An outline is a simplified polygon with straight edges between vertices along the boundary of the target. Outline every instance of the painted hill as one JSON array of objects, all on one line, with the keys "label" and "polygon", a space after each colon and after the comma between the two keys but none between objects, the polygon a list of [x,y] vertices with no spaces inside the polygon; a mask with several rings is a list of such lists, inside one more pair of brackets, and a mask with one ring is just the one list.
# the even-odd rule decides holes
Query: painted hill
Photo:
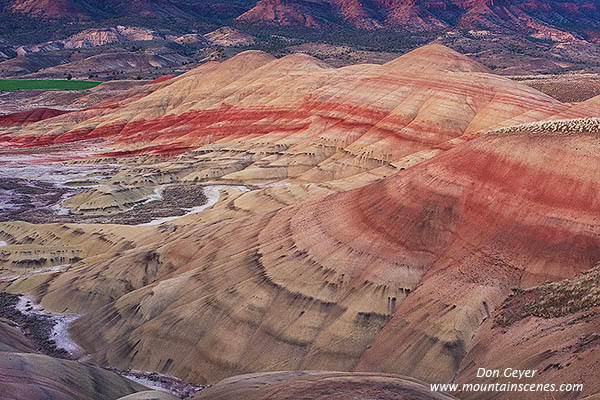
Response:
[{"label": "painted hill", "polygon": [[[561,280],[588,269],[596,263],[598,243],[593,233],[584,227],[594,219],[586,210],[598,206],[582,192],[569,197],[556,196],[555,185],[568,187],[569,182],[578,181],[592,193],[599,189],[593,181],[593,173],[584,163],[572,164],[568,160],[588,157],[590,148],[598,144],[596,133],[567,134],[547,132],[534,133],[488,134],[416,167],[408,175],[415,173],[421,184],[408,177],[391,179],[380,189],[399,200],[402,209],[381,202],[382,215],[372,215],[376,219],[388,217],[404,223],[395,225],[403,247],[417,251],[427,238],[427,249],[437,248],[442,250],[429,255],[434,260],[416,288],[396,310],[393,316],[357,365],[358,370],[394,370],[429,380],[450,378],[461,364],[464,354],[470,349],[471,339],[514,287],[527,287],[547,280]],[[446,368],[431,368],[428,359],[445,360]],[[369,200],[366,187],[359,198],[368,204]],[[423,311],[432,318],[427,324],[420,319]],[[567,155],[560,150],[574,145],[573,153]],[[415,209],[410,198],[418,198]],[[473,226],[474,237],[468,233]],[[394,236],[388,228],[385,234]],[[429,194],[422,194],[420,186]]]},{"label": "painted hill", "polygon": [[112,400],[130,394],[147,389],[116,374],[97,367],[78,363],[73,361],[55,359],[50,357],[36,354],[10,353],[0,353],[0,369],[3,392],[3,399],[12,400],[51,400],[55,399],[90,400]]},{"label": "painted hill", "polygon": [[0,334],[2,334],[0,341],[0,352],[5,353],[35,353],[35,346],[26,338],[15,324],[10,321],[0,317]]},{"label": "painted hill", "polygon": [[[530,365],[540,368],[540,373],[532,383],[547,382],[565,382],[581,374],[580,382],[585,383],[585,392],[589,394],[600,392],[600,383],[590,376],[596,372],[599,359],[595,351],[599,338],[598,332],[600,309],[597,288],[600,283],[600,269],[596,267],[568,280],[545,284],[524,290],[515,289],[494,315],[493,320],[484,326],[462,367],[460,382],[471,380],[474,374],[473,365],[484,363],[492,368],[503,363],[509,353],[522,355],[518,359],[511,357],[510,362],[516,362],[516,368],[526,368]],[[551,344],[556,345],[555,349],[541,353],[533,349],[549,349]],[[475,398],[466,395],[464,399]]]},{"label": "painted hill", "polygon": [[85,58],[60,64],[46,68],[40,69],[35,72],[25,75],[24,78],[31,79],[50,79],[60,76],[62,77],[71,74],[74,78],[88,79],[91,70],[98,74],[107,74],[124,71],[138,73],[159,68],[180,66],[184,62],[190,60],[176,52],[166,51],[159,54],[137,53],[119,49],[115,49]]},{"label": "painted hill", "polygon": [[[210,381],[248,371],[267,369],[338,369],[403,373],[433,382],[450,380],[456,373],[479,328],[510,293],[511,288],[570,277],[598,262],[600,244],[594,234],[595,194],[600,189],[588,164],[595,156],[596,134],[548,135],[485,135],[380,182],[266,215],[189,227],[157,249],[158,270],[165,274],[154,283],[127,294],[97,310],[75,324],[73,333],[95,356],[96,362],[162,369],[167,358],[178,360],[166,368],[173,374]],[[120,271],[133,264],[144,270],[146,249],[80,270],[65,273],[50,282],[45,300],[50,304],[68,304],[76,310],[99,301],[99,294],[107,291],[105,284],[85,278]],[[93,287],[93,296],[73,287],[74,280]],[[193,340],[194,350],[169,345]],[[562,197],[555,186],[569,188]],[[557,219],[557,210],[571,218]]]},{"label": "painted hill", "polygon": [[5,115],[0,115],[0,126],[20,126],[61,115],[65,113],[65,111],[47,108],[37,108],[31,110]]},{"label": "painted hill", "polygon": [[[360,164],[382,166],[399,160],[418,151],[430,151],[441,144],[464,135],[512,124],[536,121],[559,115],[566,118],[590,116],[593,112],[561,103],[530,88],[492,74],[483,66],[443,46],[430,45],[414,51],[384,65],[359,65],[335,69],[310,56],[295,54],[276,60],[264,53],[253,51],[242,53],[222,63],[208,63],[176,78],[154,92],[96,118],[87,118],[70,113],[68,117],[51,119],[44,123],[7,131],[5,138],[15,144],[61,143],[100,137],[118,142],[115,151],[143,151],[144,147],[157,150],[173,148],[189,149],[211,143],[220,146],[243,137],[287,136],[288,147],[297,143],[301,146],[291,151],[299,161],[301,151],[310,153],[304,138],[311,137],[310,147],[319,146],[318,154],[309,156],[319,166],[320,174],[353,159],[362,161],[349,163],[361,170]],[[61,125],[57,130],[47,128],[54,123]],[[297,170],[296,175],[312,172]]]},{"label": "painted hill", "polygon": [[50,400],[54,399],[69,400],[99,400],[103,399],[110,400],[148,389],[143,386],[128,380],[116,374],[94,366],[82,364],[72,361],[57,359],[35,353],[35,348],[23,334],[20,329],[14,326],[8,320],[0,319],[0,383],[2,387],[2,399],[9,400]]},{"label": "painted hill", "polygon": [[[514,288],[570,278],[600,262],[598,172],[600,143],[592,123],[599,110],[591,104],[564,104],[520,83],[493,75],[487,68],[443,46],[430,44],[383,65],[356,65],[337,69],[309,56],[297,54],[277,59],[258,51],[244,52],[222,63],[209,63],[177,77],[136,89],[118,100],[2,131],[5,144],[22,150],[41,145],[70,146],[72,156],[90,138],[97,150],[86,159],[132,162],[100,188],[92,188],[62,203],[75,213],[105,197],[120,205],[132,196],[141,201],[162,183],[250,185],[248,193],[235,187],[219,189],[222,197],[208,210],[157,226],[2,223],[0,231],[11,272],[20,269],[31,245],[40,252],[68,246],[82,259],[61,273],[25,277],[5,284],[6,291],[31,293],[40,298],[45,308],[87,314],[72,325],[71,333],[97,364],[167,373],[200,384],[255,371],[310,369],[398,373],[431,382],[448,382],[461,372],[482,332]],[[570,369],[569,380],[585,379],[580,370]]]},{"label": "painted hill", "polygon": [[[0,289],[39,297],[46,310],[86,314],[71,326],[70,334],[89,352],[88,359],[95,364],[165,373],[196,383],[213,383],[239,374],[281,370],[370,371],[399,374],[437,383],[470,376],[470,360],[482,360],[501,347],[485,346],[489,338],[502,342],[492,325],[515,288],[525,289],[574,277],[600,263],[598,109],[592,100],[584,104],[565,104],[520,83],[494,75],[487,68],[441,45],[428,45],[381,66],[365,64],[336,69],[308,55],[296,54],[277,59],[260,51],[244,52],[221,63],[211,62],[173,78],[136,88],[90,107],[28,124],[1,128],[3,148],[23,154],[41,148],[63,150],[59,165],[109,163],[116,171],[104,173],[105,179],[59,203],[73,219],[52,224],[1,222],[2,272],[23,276],[0,283]],[[87,213],[118,214],[179,184],[189,193],[198,184],[210,186],[214,200],[204,211],[154,225],[89,224]],[[280,383],[258,379],[265,387],[332,390],[322,382],[338,379],[346,386],[371,380],[358,375],[326,377],[306,379],[287,376]],[[532,348],[527,367],[543,369],[556,343],[548,338]],[[561,377],[570,382],[596,378],[587,369],[567,368]],[[240,380],[214,387],[225,397],[232,388],[264,395]],[[58,255],[72,262],[61,271],[29,275],[37,263],[47,267],[66,264]],[[520,351],[502,353],[504,363],[521,365]],[[381,390],[396,378],[374,377]],[[526,330],[516,330],[514,338],[521,338]],[[513,343],[511,333],[501,339]]]},{"label": "painted hill", "polygon": [[62,42],[65,48],[79,48],[95,46],[99,46],[110,43],[129,41],[145,41],[161,39],[160,35],[149,29],[119,25],[118,26],[100,29],[88,29],[69,37]]},{"label": "painted hill", "polygon": [[325,399],[340,400],[351,398],[370,398],[402,400],[450,400],[454,398],[440,393],[433,393],[422,383],[411,379],[397,376],[381,374],[356,374],[329,372],[302,371],[282,372],[247,375],[235,377],[222,381],[200,394],[194,397],[195,400],[209,399],[214,400],[235,400],[239,399],[252,400],[289,400],[301,398],[307,400]]}]

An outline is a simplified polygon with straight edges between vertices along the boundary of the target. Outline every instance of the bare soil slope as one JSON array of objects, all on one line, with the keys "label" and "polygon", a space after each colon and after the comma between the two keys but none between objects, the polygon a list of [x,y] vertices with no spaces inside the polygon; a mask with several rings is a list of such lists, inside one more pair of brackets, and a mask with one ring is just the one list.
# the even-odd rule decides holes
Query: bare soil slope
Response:
[{"label": "bare soil slope", "polygon": [[[1,131],[7,147],[26,152],[43,145],[77,147],[93,139],[97,147],[91,156],[75,155],[78,163],[110,162],[122,166],[99,188],[91,188],[63,203],[74,211],[97,207],[99,196],[115,202],[131,195],[138,199],[164,184],[245,185],[245,190],[231,186],[221,187],[216,202],[203,212],[154,226],[1,223],[0,232],[7,269],[15,271],[35,248],[43,253],[74,246],[80,259],[61,272],[29,276],[0,284],[5,291],[34,294],[47,309],[87,314],[72,325],[71,333],[89,353],[92,363],[171,374],[199,384],[255,371],[303,370],[375,371],[400,374],[436,383],[461,379],[461,372],[493,316],[514,288],[525,288],[573,277],[600,262],[600,208],[598,110],[592,99],[585,104],[565,104],[520,83],[493,75],[488,69],[440,45],[427,46],[383,65],[359,65],[337,69],[303,54],[276,59],[262,52],[245,52],[222,63],[209,63],[180,76],[132,90],[130,94],[88,109]],[[585,369],[570,369],[569,380],[587,379]],[[530,349],[538,356],[553,348],[549,341]],[[542,356],[530,362],[545,367]]]},{"label": "bare soil slope", "polygon": [[238,376],[224,380],[198,395],[193,400],[235,400],[239,399],[252,400],[291,400],[301,398],[307,400],[343,400],[351,398],[373,398],[389,400],[450,400],[454,397],[439,393],[432,393],[426,385],[413,379],[398,376],[382,374],[327,372],[323,371],[299,371],[295,372],[281,372],[257,374]]}]

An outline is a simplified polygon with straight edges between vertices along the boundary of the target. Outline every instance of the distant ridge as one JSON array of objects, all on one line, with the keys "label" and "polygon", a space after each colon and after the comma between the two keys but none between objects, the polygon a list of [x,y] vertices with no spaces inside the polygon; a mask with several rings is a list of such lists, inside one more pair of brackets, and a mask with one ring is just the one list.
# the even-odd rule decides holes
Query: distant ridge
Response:
[{"label": "distant ridge", "polygon": [[240,22],[261,25],[298,26],[319,29],[345,25],[361,29],[398,29],[416,32],[425,32],[443,29],[476,30],[487,30],[506,33],[516,33],[546,40],[565,40],[586,39],[600,44],[600,6],[596,0],[441,0],[437,1],[419,0],[372,0],[368,2],[357,0],[241,0],[234,1],[214,0],[133,0],[107,0],[98,4],[81,0],[11,0],[4,6],[7,11],[49,20],[96,21],[108,18],[131,16],[149,18],[170,18],[197,19],[209,16],[226,19],[235,18]]},{"label": "distant ridge", "polygon": [[538,0],[445,0],[437,1],[415,0],[374,0],[368,3],[355,0],[319,0],[313,1],[287,0],[260,0],[255,7],[240,16],[238,20],[256,24],[295,25],[317,28],[323,28],[332,24],[346,23],[360,29],[400,28],[415,32],[436,30],[445,28],[468,29],[488,29],[497,32],[516,32],[543,39],[573,39],[580,36],[597,42],[600,29],[600,10],[597,2],[586,0],[571,1],[559,0],[542,1]]}]

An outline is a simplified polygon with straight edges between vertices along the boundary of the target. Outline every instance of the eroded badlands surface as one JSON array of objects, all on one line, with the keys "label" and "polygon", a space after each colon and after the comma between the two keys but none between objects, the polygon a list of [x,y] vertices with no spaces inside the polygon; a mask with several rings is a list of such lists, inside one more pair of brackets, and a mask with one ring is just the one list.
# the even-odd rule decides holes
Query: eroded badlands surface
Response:
[{"label": "eroded badlands surface", "polygon": [[352,373],[313,371],[294,371],[292,372],[279,372],[244,375],[226,379],[192,398],[198,400],[210,399],[215,400],[231,400],[236,399],[257,400],[289,400],[302,398],[308,400],[342,400],[354,398],[366,399],[371,398],[398,400],[450,400],[455,398],[441,393],[433,393],[421,382],[408,378],[386,374],[366,373]]},{"label": "eroded badlands surface", "polygon": [[[356,374],[330,377],[348,389],[392,373],[435,383],[469,380],[475,363],[500,350],[511,367],[545,369],[549,358],[542,355],[555,350],[554,335],[527,348],[530,358],[519,357],[523,330],[496,325],[503,306],[513,291],[577,277],[600,262],[600,145],[597,100],[567,105],[524,85],[492,74],[484,67],[442,46],[431,44],[384,65],[357,65],[336,69],[308,56],[295,55],[277,59],[260,52],[245,52],[222,63],[208,63],[185,74],[138,87],[84,109],[35,122],[2,128],[0,137],[7,162],[29,156],[16,166],[17,176],[5,184],[3,201],[25,208],[0,224],[0,290],[33,296],[49,311],[84,315],[70,326],[69,334],[88,353],[86,360],[100,366],[158,372],[201,385],[241,374],[285,370],[322,370],[378,373],[371,378]],[[590,395],[596,394],[597,355],[592,350],[580,356],[586,361],[547,369],[543,379],[586,383]],[[555,315],[529,315],[522,318],[555,327],[562,323]],[[320,375],[298,387],[326,385],[331,379]],[[51,159],[38,159],[41,150],[61,155]],[[59,181],[44,181],[47,171]],[[512,352],[496,343],[515,346]]]}]

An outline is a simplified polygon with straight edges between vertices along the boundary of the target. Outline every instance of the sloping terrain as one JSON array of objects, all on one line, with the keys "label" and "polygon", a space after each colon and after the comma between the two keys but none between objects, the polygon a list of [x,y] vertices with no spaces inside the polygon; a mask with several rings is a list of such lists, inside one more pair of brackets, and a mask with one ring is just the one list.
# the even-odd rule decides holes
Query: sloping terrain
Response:
[{"label": "sloping terrain", "polygon": [[0,116],[0,126],[20,126],[54,117],[65,113],[65,111],[47,108],[38,108],[34,109]]},{"label": "sloping terrain", "polygon": [[589,75],[579,75],[571,76],[569,75],[555,76],[526,77],[520,81],[555,98],[563,102],[581,102],[589,100],[600,93],[600,76],[593,74]]},{"label": "sloping terrain", "polygon": [[71,58],[69,55],[57,53],[45,54],[34,53],[32,54],[28,54],[11,58],[7,60],[0,62],[0,66],[3,76],[16,76],[25,75],[44,68],[51,67],[55,65],[62,64],[69,62]]},{"label": "sloping terrain", "polygon": [[239,20],[256,24],[265,23],[275,24],[284,26],[297,25],[313,28],[323,28],[336,22],[337,11],[333,4],[327,1],[321,1],[313,2],[309,1],[279,0],[262,0],[257,3],[255,7],[238,17]]},{"label": "sloping terrain", "polygon": [[151,30],[134,27],[118,26],[104,29],[94,29],[83,31],[68,38],[65,44],[66,47],[71,48],[78,48],[86,46],[97,46],[109,43],[121,41],[143,41],[152,40],[157,38],[157,34]]},{"label": "sloping terrain", "polygon": [[[548,2],[539,1],[465,0],[426,1],[420,0],[396,0],[388,1],[376,0],[368,2],[353,0],[330,0],[308,1],[286,0],[260,0],[256,6],[242,15],[237,19],[254,23],[269,23],[283,25],[298,25],[321,28],[343,21],[359,28],[372,29],[387,27],[403,28],[412,31],[422,31],[439,30],[451,27],[466,29],[489,29],[498,32],[518,31],[538,38],[559,40],[574,39],[573,33],[593,40],[597,39],[599,9],[597,3],[587,0],[571,2],[553,0]],[[580,27],[571,32],[575,26]]]},{"label": "sloping terrain", "polygon": [[179,398],[168,393],[160,391],[153,390],[151,391],[145,391],[134,393],[130,395],[124,396],[116,400],[176,400]]},{"label": "sloping terrain", "polygon": [[0,319],[0,380],[2,389],[1,398],[7,400],[45,400],[58,399],[65,400],[69,399],[76,400],[111,400],[147,389],[143,386],[125,379],[118,375],[100,368],[71,361],[57,359],[35,353],[35,348],[23,334],[20,329],[5,319]]},{"label": "sloping terrain", "polygon": [[422,383],[411,379],[397,376],[381,374],[360,374],[302,371],[295,372],[282,372],[246,375],[230,378],[218,383],[209,389],[194,397],[195,400],[209,399],[214,400],[235,400],[239,399],[252,400],[289,400],[301,398],[307,400],[340,400],[352,398],[373,398],[395,400],[449,400],[453,397],[443,394],[433,393]]},{"label": "sloping terrain", "polygon": [[[223,151],[230,147],[262,147],[264,162],[260,163],[249,153],[235,155],[247,170],[243,175],[227,172],[232,181],[261,181],[291,177],[307,181],[340,179],[380,167],[392,171],[411,161],[406,156],[422,152],[436,153],[440,144],[486,129],[550,118],[558,114],[566,118],[590,116],[593,112],[566,105],[510,80],[494,76],[484,67],[438,45],[431,45],[412,52],[384,65],[364,65],[334,69],[312,57],[296,54],[276,60],[261,52],[245,52],[221,64],[209,63],[169,81],[166,86],[98,118],[86,118],[70,113],[68,117],[50,119],[45,123],[7,131],[4,137],[14,144],[64,143],[93,138],[106,138],[118,143],[112,155],[184,150],[203,147],[212,152]],[[440,74],[439,79],[432,79],[430,74]]]},{"label": "sloping terrain", "polygon": [[[598,145],[597,134],[566,134],[545,132],[536,134],[490,134],[455,149],[415,169],[422,168],[429,172],[417,175],[435,180],[434,190],[428,185],[398,181],[399,186],[387,187],[385,192],[397,194],[400,204],[407,204],[401,194],[419,199],[425,197],[397,190],[405,187],[416,193],[421,185],[431,195],[425,195],[428,213],[417,213],[420,217],[411,225],[424,230],[421,236],[403,226],[402,233],[411,241],[428,240],[427,250],[431,251],[434,238],[442,239],[440,251],[431,254],[435,263],[428,269],[417,288],[399,306],[391,319],[362,357],[358,366],[360,370],[394,370],[429,380],[449,379],[454,375],[479,326],[508,294],[511,287],[525,287],[541,282],[569,277],[594,265],[598,256],[598,242],[593,214],[597,204],[588,194],[598,191],[594,178],[598,172],[583,160],[594,157],[593,148]],[[414,214],[404,206],[405,212],[396,211],[395,219],[412,221],[405,213]],[[556,184],[571,194],[564,198],[555,189]],[[447,375],[441,375],[440,359],[447,363]],[[429,315],[427,324],[422,319],[422,313]],[[428,359],[439,367],[432,369]],[[581,160],[573,165],[572,159]],[[471,235],[469,226],[475,228]],[[452,171],[452,175],[442,176]]]},{"label": "sloping terrain", "polygon": [[600,105],[600,95],[591,98],[585,101],[584,104],[587,106],[595,107]]},{"label": "sloping terrain", "polygon": [[[0,112],[4,121],[21,121],[24,117],[26,122],[33,122],[40,117],[50,116],[50,112],[41,113],[35,110],[46,109],[68,111],[79,110],[91,107],[102,101],[110,98],[113,105],[122,96],[129,98],[135,95],[131,89],[138,87],[142,87],[148,83],[147,81],[131,81],[124,80],[120,81],[106,82],[91,89],[78,91],[21,91],[5,92],[0,94]],[[147,86],[139,91],[147,90]]]},{"label": "sloping terrain", "polygon": [[184,62],[188,61],[187,58],[176,53],[167,51],[160,54],[156,54],[134,53],[126,51],[117,51],[111,51],[89,57],[81,60],[77,60],[51,67],[41,69],[33,73],[25,75],[24,78],[31,79],[51,79],[57,76],[66,76],[70,75],[76,77],[87,78],[91,70],[96,74],[122,73],[141,72],[160,68],[180,66]]},{"label": "sloping terrain", "polygon": [[[598,238],[594,235],[595,195],[599,189],[592,169],[598,143],[596,135],[513,135],[486,135],[381,182],[255,218],[231,220],[185,228],[157,249],[158,270],[170,275],[121,297],[115,302],[100,299],[97,294],[106,291],[102,282],[85,278],[124,270],[125,265],[147,268],[132,259],[149,259],[140,251],[80,270],[67,271],[48,283],[47,304],[67,304],[75,312],[98,300],[108,304],[74,324],[73,333],[94,354],[98,363],[127,363],[209,381],[242,372],[269,369],[347,369],[393,371],[433,381],[453,378],[480,324],[499,306],[513,287],[572,276],[598,261]],[[92,298],[72,289],[74,279],[94,286]],[[193,341],[194,350],[176,345]],[[553,189],[557,186],[566,188],[563,197]]]},{"label": "sloping terrain", "polygon": [[[597,2],[588,0],[562,1],[445,0],[441,1],[417,0],[234,0],[226,2],[219,0],[144,0],[132,1],[112,0],[93,4],[88,1],[64,0],[53,2],[32,2],[28,0],[8,0],[0,5],[0,17],[3,21],[0,60],[12,61],[0,66],[0,75],[4,77],[19,76],[52,66],[113,52],[116,46],[121,52],[144,53],[154,56],[167,55],[174,52],[184,59],[177,66],[163,66],[162,70],[143,69],[139,71],[116,67],[107,74],[102,59],[86,66],[85,72],[105,80],[142,77],[152,79],[158,76],[189,70],[191,65],[211,60],[222,60],[247,49],[265,49],[277,56],[299,51],[296,45],[350,46],[327,60],[338,66],[361,62],[383,62],[434,40],[472,57],[507,77],[514,75],[600,72],[599,10]],[[55,78],[63,78],[72,71],[50,70]],[[323,59],[318,50],[310,53]],[[39,52],[38,57],[24,57]]]},{"label": "sloping terrain", "polygon": [[191,1],[179,0],[137,0],[133,1],[115,0],[104,1],[100,3],[95,3],[83,0],[46,0],[42,1],[24,0],[9,0],[7,6],[8,10],[38,18],[53,20],[90,21],[120,16],[169,17],[192,18],[209,13],[216,15],[222,14],[232,17],[238,15],[246,8],[249,1],[241,0],[228,2],[216,0],[204,1],[195,0]]},{"label": "sloping terrain", "polygon": [[[25,125],[2,128],[2,138],[7,155],[61,149],[61,168],[111,166],[107,173],[60,180],[61,184],[78,186],[78,191],[56,205],[69,210],[70,221],[52,224],[0,223],[2,269],[6,276],[0,289],[35,296],[47,310],[84,314],[69,330],[94,364],[164,373],[197,383],[212,383],[238,374],[286,370],[374,371],[401,374],[437,384],[469,376],[468,359],[487,356],[482,336],[514,288],[529,288],[550,280],[570,279],[600,262],[598,109],[594,98],[583,104],[565,104],[517,82],[493,75],[486,67],[442,46],[431,44],[383,65],[356,65],[337,69],[304,54],[278,58],[256,51],[242,53],[222,63],[208,63],[179,76],[141,87],[88,108]],[[128,205],[179,184],[205,186],[206,199],[214,199],[202,211],[141,226],[77,223],[85,212],[123,213]],[[337,378],[357,390],[365,390],[366,376],[295,378],[292,374],[281,382],[255,383],[262,388],[245,386],[242,378],[230,386],[265,397],[270,384],[283,390],[321,389],[326,397]],[[569,381],[584,379],[585,369],[569,369]],[[551,342],[531,349],[537,356],[551,349]],[[382,392],[391,378],[374,377]],[[544,368],[543,358],[530,360],[532,367]],[[60,272],[39,270],[62,265]],[[520,353],[506,353],[509,362]]]},{"label": "sloping terrain", "polygon": [[94,7],[90,7],[88,3],[75,0],[45,0],[41,1],[33,0],[13,0],[9,2],[8,9],[15,12],[32,16],[50,19],[68,19],[77,21],[93,19],[91,17],[107,16]]},{"label": "sloping terrain", "polygon": [[246,46],[254,44],[257,40],[253,37],[240,31],[230,27],[222,27],[206,34],[204,36],[209,42],[214,44],[226,47],[233,46]]},{"label": "sloping terrain", "polygon": [[2,398],[9,400],[64,400],[68,399],[77,400],[111,400],[147,389],[142,386],[103,369],[96,367],[66,360],[60,360],[46,356],[35,354],[11,353],[0,353],[0,373],[2,377]]},{"label": "sloping terrain", "polygon": [[35,347],[22,333],[15,324],[8,320],[1,318],[0,321],[0,331],[1,335],[0,346],[0,352],[27,353],[31,353],[35,352]]},{"label": "sloping terrain", "polygon": [[133,42],[167,42],[171,41],[179,44],[202,47],[212,44],[226,47],[231,46],[248,46],[255,43],[255,38],[231,27],[223,27],[203,35],[198,34],[174,35],[166,35],[151,29],[130,26],[116,25],[102,28],[92,28],[83,30],[62,40],[56,40],[30,45],[25,45],[17,47],[16,51],[19,56],[40,52],[50,52],[63,49],[78,49],[103,46],[111,44],[121,44],[126,45]]},{"label": "sloping terrain", "polygon": [[[508,354],[520,354],[519,358],[509,357],[508,361],[516,368],[527,368],[538,369],[539,373],[531,382],[536,383],[584,383],[585,393],[596,393],[600,391],[600,386],[597,377],[600,362],[597,350],[600,339],[598,333],[600,309],[599,285],[600,269],[596,267],[569,280],[545,284],[525,290],[515,289],[484,326],[463,364],[459,380],[465,382],[473,379],[475,365],[485,365],[489,368],[500,368],[506,364]],[[465,399],[477,397],[468,394]]]},{"label": "sloping terrain", "polygon": [[230,2],[219,1],[143,0],[132,1],[112,0],[97,4],[79,0],[46,1],[12,0],[5,6],[8,11],[49,20],[97,21],[117,16],[139,16],[155,18],[172,18],[191,19],[210,15],[214,19],[225,19],[238,17],[239,21],[261,24],[296,25],[314,28],[322,28],[347,24],[362,29],[399,28],[411,31],[433,31],[448,28],[481,30],[486,29],[502,32],[518,32],[541,39],[566,40],[583,38],[598,42],[600,8],[596,1],[586,0],[519,1],[495,0],[446,0],[440,1],[412,0],[374,0],[370,1],[348,0],[242,0]]}]

